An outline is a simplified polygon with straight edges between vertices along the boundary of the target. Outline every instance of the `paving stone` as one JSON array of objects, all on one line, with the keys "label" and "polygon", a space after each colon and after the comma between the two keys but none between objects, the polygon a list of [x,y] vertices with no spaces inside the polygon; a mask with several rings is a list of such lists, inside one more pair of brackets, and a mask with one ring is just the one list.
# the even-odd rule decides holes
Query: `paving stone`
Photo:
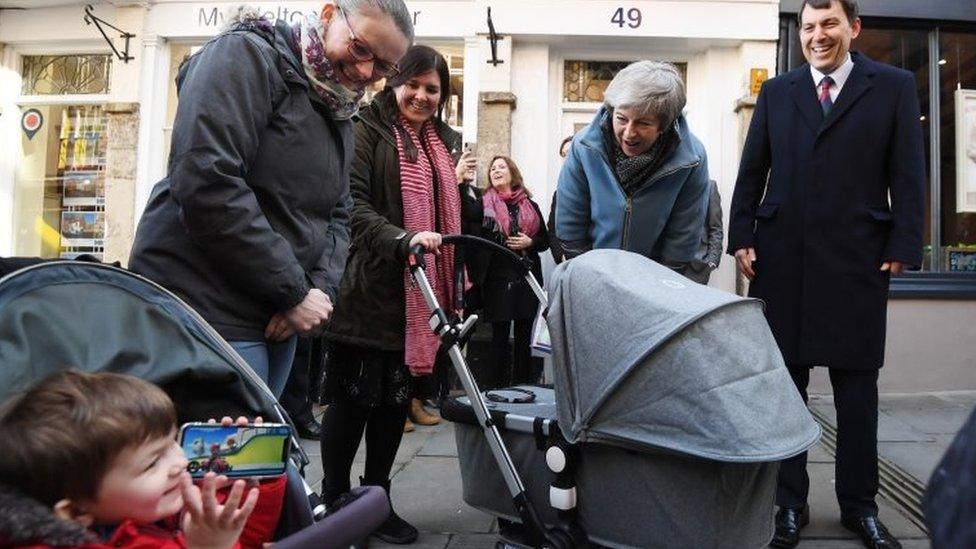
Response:
[{"label": "paving stone", "polygon": [[948,435],[939,435],[940,440],[934,440],[930,442],[879,442],[879,453],[902,469],[906,471],[922,483],[927,484],[928,480],[951,441],[952,437]]},{"label": "paving stone", "polygon": [[430,457],[418,456],[394,476],[392,488],[393,505],[399,515],[423,532],[448,533],[490,533],[495,519],[488,514],[470,507],[462,501],[461,476],[457,459],[449,457]]},{"label": "paving stone", "polygon": [[[840,523],[840,511],[836,499],[834,485],[834,464],[808,463],[808,471],[810,478],[810,496],[811,522],[803,531],[804,538],[813,539],[819,538],[832,539],[854,539],[854,534],[843,528]],[[923,538],[924,534],[918,528],[881,498],[878,498],[879,516],[894,536],[902,538]]]},{"label": "paving stone", "polygon": [[822,443],[816,443],[808,452],[808,463],[833,463],[834,459],[827,451]]},{"label": "paving stone", "polygon": [[494,548],[499,538],[496,534],[462,534],[453,536],[448,545],[448,549],[489,549]]},{"label": "paving stone", "polygon": [[448,422],[444,422],[432,433],[424,446],[419,450],[418,455],[422,456],[457,457],[457,450],[453,424]]},{"label": "paving stone", "polygon": [[920,431],[929,434],[946,434],[953,435],[959,431],[968,416],[964,409],[958,407],[944,405],[940,407],[925,407],[919,406],[908,408],[888,409],[887,413]]},{"label": "paving stone", "polygon": [[[802,539],[797,549],[863,549],[863,545],[860,541],[853,539]],[[900,539],[903,549],[929,549],[930,545],[927,540]]]},{"label": "paving stone", "polygon": [[918,429],[903,421],[895,414],[891,411],[879,410],[878,439],[879,442],[935,442],[934,436]]},{"label": "paving stone", "polygon": [[438,534],[422,532],[415,543],[407,546],[386,543],[374,538],[369,540],[369,549],[399,549],[405,547],[412,549],[442,549],[449,547],[449,543],[452,537],[450,534]]}]

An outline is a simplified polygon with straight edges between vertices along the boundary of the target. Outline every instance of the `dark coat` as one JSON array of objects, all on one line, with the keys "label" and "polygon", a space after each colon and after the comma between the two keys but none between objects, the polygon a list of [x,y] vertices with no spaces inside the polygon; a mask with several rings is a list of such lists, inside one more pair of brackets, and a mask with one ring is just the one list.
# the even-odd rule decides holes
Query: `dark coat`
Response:
[{"label": "dark coat", "polygon": [[974,409],[965,424],[960,430],[938,464],[929,481],[924,498],[924,510],[933,549],[949,549],[967,547],[976,547],[976,460],[976,409]]},{"label": "dark coat", "polygon": [[[523,274],[509,261],[496,254],[481,252],[478,259],[469,263],[469,274],[480,289],[480,297],[483,304],[483,321],[493,322],[535,318],[539,304],[538,299],[525,281]],[[539,254],[549,248],[549,234],[538,204],[530,199],[530,203],[540,220],[538,233],[532,237],[532,246],[521,253],[531,261],[531,271],[541,285],[543,281]],[[498,232],[483,228],[479,236],[496,242],[504,246],[504,239]],[[479,201],[479,205],[483,214],[483,202]]]},{"label": "dark coat", "polygon": [[301,64],[289,46],[291,28],[280,22],[272,29],[244,23],[209,42],[182,66],[177,79],[179,98],[167,176],[154,187],[136,234],[129,267],[180,295],[228,340],[262,340],[265,327],[275,313],[284,312],[302,301],[313,285],[334,295],[346,254],[349,163],[353,155],[351,122],[333,120],[329,109],[310,86]]},{"label": "dark coat", "polygon": [[826,119],[815,94],[815,87],[808,64],[767,82],[761,90],[746,141],[731,206],[728,252],[754,246],[757,255],[756,274],[749,293],[766,301],[766,317],[788,365],[825,365],[841,369],[870,370],[883,366],[889,274],[879,270],[883,262],[893,260],[917,266],[921,263],[925,194],[925,163],[916,84],[912,74],[853,53],[854,68]]},{"label": "dark coat", "polygon": [[[400,167],[392,123],[396,114],[396,106],[391,91],[383,91],[355,118],[355,154],[351,169],[350,188],[353,201],[352,226],[352,241],[348,263],[340,285],[339,300],[326,334],[329,339],[380,350],[397,351],[404,349],[405,321],[404,275],[409,242],[415,233],[404,230],[402,197],[400,185]],[[460,150],[461,136],[445,124],[435,121],[438,133],[450,154],[455,155]]]}]

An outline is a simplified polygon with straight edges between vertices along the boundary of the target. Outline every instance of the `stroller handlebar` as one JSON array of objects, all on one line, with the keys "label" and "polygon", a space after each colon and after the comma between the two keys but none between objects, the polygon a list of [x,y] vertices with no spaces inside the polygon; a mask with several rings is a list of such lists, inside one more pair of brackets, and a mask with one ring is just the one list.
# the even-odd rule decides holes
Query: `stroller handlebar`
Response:
[{"label": "stroller handlebar", "polygon": [[[525,275],[531,272],[531,261],[515,253],[511,250],[492,241],[471,235],[442,235],[442,245],[469,246],[485,250],[504,258],[516,267],[521,275]],[[408,262],[411,267],[417,266],[421,267],[425,266],[424,257],[426,250],[423,246],[418,244],[411,247]]]},{"label": "stroller handlebar", "polygon": [[[530,288],[544,308],[548,307],[548,299],[543,289],[531,271],[532,261],[526,257],[522,257],[505,247],[486,239],[469,235],[443,235],[442,240],[442,245],[461,245],[477,247],[490,252],[509,261],[526,280]],[[424,246],[418,244],[411,247],[408,258],[408,264],[411,274],[417,275],[418,271],[422,273],[425,267],[425,261],[424,256],[427,252]],[[435,302],[430,302],[433,310],[437,308]]]}]

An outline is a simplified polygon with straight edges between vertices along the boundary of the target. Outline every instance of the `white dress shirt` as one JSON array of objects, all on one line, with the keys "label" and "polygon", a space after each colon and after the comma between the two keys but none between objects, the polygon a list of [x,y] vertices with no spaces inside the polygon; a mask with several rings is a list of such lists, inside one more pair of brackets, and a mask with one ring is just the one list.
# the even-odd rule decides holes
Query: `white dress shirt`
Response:
[{"label": "white dress shirt", "polygon": [[[834,82],[829,91],[831,102],[835,104],[839,95],[854,66],[852,58],[848,51],[845,61],[839,67],[829,74]],[[819,97],[819,86],[823,78],[829,75],[820,72],[811,65],[810,68],[815,88]]]}]

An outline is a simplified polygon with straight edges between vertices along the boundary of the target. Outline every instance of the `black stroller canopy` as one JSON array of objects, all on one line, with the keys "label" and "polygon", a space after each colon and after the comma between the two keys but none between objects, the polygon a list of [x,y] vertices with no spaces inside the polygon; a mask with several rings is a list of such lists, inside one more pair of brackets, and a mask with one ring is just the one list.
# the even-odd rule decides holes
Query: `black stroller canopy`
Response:
[{"label": "black stroller canopy", "polygon": [[552,342],[558,423],[570,442],[595,441],[638,449],[662,449],[724,462],[759,462],[779,460],[800,453],[818,440],[820,431],[797,392],[762,313],[762,303],[699,285],[640,255],[616,250],[594,250],[558,266],[550,280],[548,322]]},{"label": "black stroller canopy", "polygon": [[110,371],[129,374],[148,380],[164,388],[177,404],[181,421],[195,421],[225,415],[262,415],[268,421],[285,421],[268,388],[216,333],[191,309],[175,296],[154,283],[124,270],[105,265],[66,261],[41,263],[0,278],[0,402],[53,371],[71,368],[87,371]]}]

